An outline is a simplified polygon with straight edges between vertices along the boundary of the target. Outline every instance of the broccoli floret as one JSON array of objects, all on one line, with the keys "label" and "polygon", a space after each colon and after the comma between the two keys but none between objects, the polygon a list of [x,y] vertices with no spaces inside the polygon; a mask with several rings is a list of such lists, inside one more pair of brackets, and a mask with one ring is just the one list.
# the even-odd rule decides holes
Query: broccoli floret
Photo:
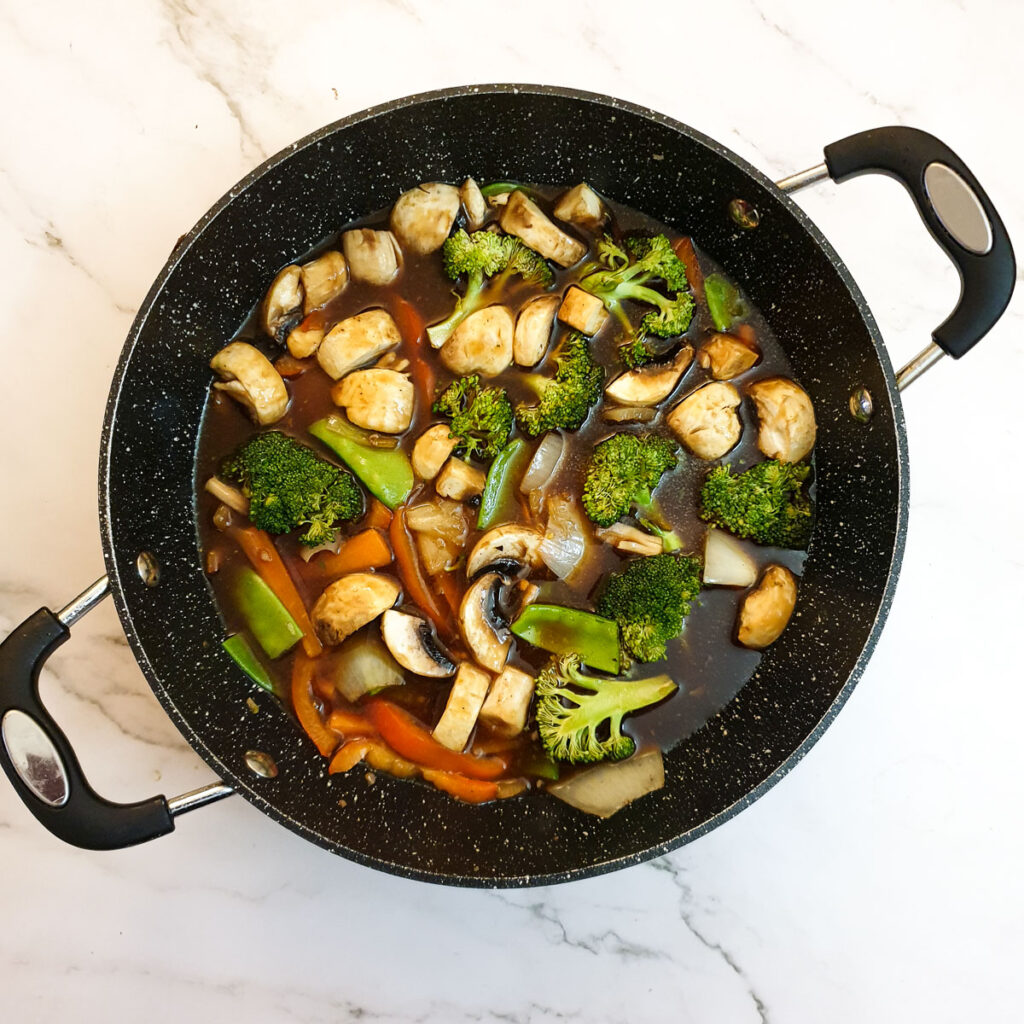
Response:
[{"label": "broccoli floret", "polygon": [[537,405],[521,403],[516,406],[515,418],[520,429],[532,438],[552,429],[577,430],[582,426],[592,406],[599,400],[604,380],[604,369],[593,360],[588,340],[576,331],[567,336],[556,357],[557,371],[552,379],[537,374],[524,376],[524,381],[532,386],[540,399]]},{"label": "broccoli floret", "polygon": [[325,460],[310,448],[276,430],[255,435],[222,463],[221,476],[240,484],[250,503],[249,516],[255,527],[274,534],[286,533],[300,526],[309,527],[299,538],[301,544],[311,547],[333,542],[335,535],[333,527],[337,522],[354,520],[363,513],[363,494],[357,482],[349,472]]},{"label": "broccoli floret", "polygon": [[587,466],[582,499],[583,506],[590,519],[600,526],[607,527],[629,513],[634,504],[644,508],[651,504],[651,494],[665,472],[677,465],[677,447],[672,440],[654,435],[616,434],[595,446]]},{"label": "broccoli floret", "polygon": [[646,531],[660,538],[662,542],[662,550],[666,553],[682,550],[682,542],[679,536],[674,530],[662,528],[648,518],[638,517],[638,521]]},{"label": "broccoli floret", "polygon": [[433,406],[433,412],[451,418],[450,436],[459,439],[455,450],[458,454],[473,455],[483,460],[494,458],[507,442],[513,425],[513,408],[505,390],[499,387],[480,388],[480,378],[476,374],[454,380],[437,398]]},{"label": "broccoli floret", "polygon": [[466,293],[457,299],[455,308],[445,320],[428,328],[428,335],[433,346],[440,347],[466,317],[485,305],[484,290],[487,279],[498,275],[494,283],[498,292],[512,275],[520,275],[527,284],[551,285],[553,273],[541,256],[516,238],[487,231],[477,231],[470,234],[461,229],[445,240],[442,250],[444,271],[451,280],[456,281],[463,276],[467,277]]},{"label": "broccoli floret", "polygon": [[770,460],[758,464],[734,476],[729,465],[718,466],[710,471],[701,490],[702,518],[743,538],[749,538],[760,544],[796,549],[806,548],[810,539],[812,520],[812,503],[804,487],[811,470],[807,463],[793,464]]},{"label": "broccoli floret", "polygon": [[536,718],[541,741],[545,749],[553,760],[578,764],[595,762],[605,759],[619,760],[633,754],[635,742],[621,731],[622,720],[625,715],[661,701],[678,688],[667,675],[635,680],[610,679],[584,675],[578,655],[570,654],[553,660],[538,676],[536,688]]},{"label": "broccoli floret", "polygon": [[684,618],[689,614],[691,601],[700,593],[700,563],[697,558],[674,553],[637,558],[631,561],[622,572],[610,574],[597,605],[598,614],[617,620],[624,652],[643,662],[659,660],[665,656],[667,642],[681,632]]}]

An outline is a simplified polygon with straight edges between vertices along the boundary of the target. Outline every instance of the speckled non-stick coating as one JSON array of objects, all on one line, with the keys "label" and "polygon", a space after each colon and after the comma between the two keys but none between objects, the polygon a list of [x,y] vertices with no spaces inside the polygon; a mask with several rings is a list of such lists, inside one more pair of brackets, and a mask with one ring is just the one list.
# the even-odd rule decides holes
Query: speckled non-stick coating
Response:
[{"label": "speckled non-stick coating", "polygon": [[[841,261],[810,221],[759,172],[716,143],[670,118],[607,97],[536,86],[466,87],[404,99],[345,119],[290,147],[244,179],[207,214],[176,250],[139,311],[117,369],[106,413],[100,471],[100,506],[106,562],[123,627],[157,696],[193,747],[248,800],[301,835],[350,859],[407,876],[450,884],[520,886],[562,881],[623,867],[667,851],[709,830],[761,795],[805,754],[847,698],[867,659],[889,607],[903,546],[908,484],[904,426],[893,374],[871,314]],[[510,178],[570,184],[584,179],[600,191],[689,233],[745,287],[782,342],[818,413],[818,517],[795,618],[738,696],[694,737],[666,758],[666,788],[602,822],[541,794],[479,807],[464,806],[429,788],[378,775],[371,785],[360,770],[328,779],[325,762],[284,712],[243,678],[220,648],[223,631],[199,561],[195,522],[193,464],[199,422],[210,381],[208,358],[231,336],[277,270],[350,220],[391,203],[401,191],[423,180],[459,181],[468,173],[483,181]],[[859,384],[871,390],[877,411],[870,425],[857,424],[847,411],[850,391]],[[748,199],[761,214],[757,230],[741,232],[726,215],[733,197]],[[141,584],[134,565],[140,550],[153,551],[163,568],[158,587]],[[244,764],[251,749],[270,752],[281,770],[275,779],[257,778]],[[245,707],[250,694],[260,703],[258,715]]]}]

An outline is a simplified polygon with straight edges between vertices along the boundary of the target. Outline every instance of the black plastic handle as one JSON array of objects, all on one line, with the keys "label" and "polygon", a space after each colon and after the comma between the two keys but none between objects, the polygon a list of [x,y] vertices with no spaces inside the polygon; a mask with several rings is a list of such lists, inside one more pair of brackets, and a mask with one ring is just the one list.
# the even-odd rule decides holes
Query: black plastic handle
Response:
[{"label": "black plastic handle", "polygon": [[[39,700],[38,687],[39,672],[49,655],[69,638],[69,629],[48,609],[42,608],[16,628],[0,646],[0,763],[28,809],[53,835],[75,846],[96,850],[121,849],[173,832],[173,819],[164,796],[129,804],[118,804],[103,799],[89,785],[67,738]],[[25,721],[26,715],[49,742],[63,769],[63,779],[32,753],[27,758],[29,772],[34,766],[34,788],[26,783],[12,757],[18,753],[11,749],[16,725],[24,729]],[[22,757],[22,770],[26,771],[26,758]]]},{"label": "black plastic handle", "polygon": [[846,138],[825,147],[825,162],[830,176],[837,184],[862,173],[881,173],[898,179],[909,191],[928,230],[957,267],[961,280],[961,296],[953,312],[932,334],[935,344],[955,359],[965,354],[987,333],[1005,310],[1014,288],[1016,268],[1012,247],[1003,223],[984,190],[962,160],[944,142],[921,130],[899,126],[872,129]]}]

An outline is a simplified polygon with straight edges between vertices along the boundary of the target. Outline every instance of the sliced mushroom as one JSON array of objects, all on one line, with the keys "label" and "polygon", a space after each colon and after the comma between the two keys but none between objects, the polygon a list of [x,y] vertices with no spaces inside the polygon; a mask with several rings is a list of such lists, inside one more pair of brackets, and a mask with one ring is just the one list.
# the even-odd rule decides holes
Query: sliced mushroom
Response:
[{"label": "sliced mushroom", "polygon": [[307,358],[317,351],[324,338],[325,332],[321,314],[314,314],[307,317],[292,329],[287,336],[287,345],[289,353],[297,359]]},{"label": "sliced mushroom", "polygon": [[392,232],[367,229],[353,229],[343,233],[341,237],[344,255],[348,263],[352,280],[375,285],[385,285],[391,282],[397,274],[401,264],[401,248]]},{"label": "sliced mushroom", "polygon": [[550,259],[565,268],[581,260],[586,252],[586,246],[556,226],[524,192],[517,190],[510,194],[508,200],[502,208],[499,221],[501,227],[505,232],[516,236],[546,259]]},{"label": "sliced mushroom", "polygon": [[298,312],[303,302],[302,270],[298,265],[291,265],[282,269],[275,277],[261,305],[260,314],[260,324],[265,333],[276,338],[279,330],[290,317]]},{"label": "sliced mushroom", "polygon": [[742,430],[741,422],[736,410],[741,402],[741,396],[735,387],[725,382],[713,382],[703,386],[689,395],[672,410],[667,419],[668,425],[696,456],[708,460],[718,459],[727,453],[738,441]]},{"label": "sliced mushroom", "polygon": [[725,380],[738,376],[753,367],[761,356],[756,347],[749,345],[736,336],[720,333],[715,335],[701,347],[698,357],[699,366],[711,370],[711,376],[717,380]]},{"label": "sliced mushroom", "polygon": [[466,219],[466,226],[469,231],[475,231],[482,227],[487,213],[486,202],[478,185],[474,179],[470,177],[463,182],[460,191],[460,196]]},{"label": "sliced mushroom", "polygon": [[539,568],[542,564],[540,549],[544,534],[534,528],[518,524],[507,524],[489,530],[477,542],[469,554],[466,566],[466,575],[470,579],[487,566],[511,560],[532,568]]},{"label": "sliced mushroom", "polygon": [[444,746],[455,751],[462,751],[468,743],[491,682],[491,675],[476,666],[464,661],[459,667],[443,713],[433,731],[433,737]]},{"label": "sliced mushroom", "polygon": [[389,576],[372,573],[353,573],[342,577],[327,586],[312,609],[311,619],[321,640],[328,645],[338,645],[347,637],[375,619],[395,604],[401,592],[399,584]]},{"label": "sliced mushroom", "polygon": [[485,473],[462,460],[452,456],[447,461],[437,477],[435,487],[438,494],[456,501],[463,501],[482,493],[486,480]]},{"label": "sliced mushroom", "polygon": [[609,314],[601,299],[579,287],[573,285],[567,290],[558,312],[558,319],[570,327],[588,335],[596,334],[608,319]]},{"label": "sliced mushroom", "polygon": [[553,210],[554,216],[560,220],[579,225],[590,230],[598,230],[607,218],[608,214],[600,197],[585,183],[581,183],[562,194]]},{"label": "sliced mushroom", "polygon": [[301,269],[302,283],[305,292],[304,311],[307,315],[314,310],[319,308],[341,293],[348,284],[349,274],[347,262],[341,252],[330,250],[313,260],[303,265]]},{"label": "sliced mushroom", "polygon": [[269,425],[279,420],[286,413],[289,397],[283,379],[267,358],[253,346],[244,342],[232,342],[216,354],[210,362],[211,368],[222,378],[222,382],[215,382],[214,387],[225,392],[249,409],[256,421],[262,425]]},{"label": "sliced mushroom", "polygon": [[530,300],[520,309],[515,324],[513,346],[513,357],[516,364],[526,367],[532,367],[541,361],[548,347],[551,335],[551,329],[560,301],[559,296],[552,294],[539,296]]},{"label": "sliced mushroom", "polygon": [[331,389],[332,400],[340,407],[344,408],[349,420],[354,424],[365,429],[387,433],[400,433],[408,429],[411,422],[415,401],[415,387],[405,374],[394,370],[375,368],[351,372]]},{"label": "sliced mushroom", "polygon": [[416,441],[411,454],[412,467],[417,476],[424,480],[433,480],[458,443],[458,438],[452,436],[449,424],[437,424],[427,429]]},{"label": "sliced mushroom", "polygon": [[460,193],[458,189],[448,184],[432,182],[420,185],[403,193],[394,204],[390,218],[390,227],[402,245],[413,252],[421,254],[432,253],[441,247],[450,232],[460,207]]},{"label": "sliced mushroom", "polygon": [[473,313],[461,322],[440,350],[441,359],[445,366],[454,373],[461,375],[476,373],[486,376],[496,376],[508,368],[512,361],[514,329],[514,322],[510,310],[502,305],[492,305]]},{"label": "sliced mushroom", "polygon": [[797,591],[795,578],[789,570],[782,566],[773,564],[767,567],[756,588],[748,593],[741,604],[738,617],[737,638],[741,644],[750,648],[760,649],[768,646],[778,639],[788,623],[795,607]]},{"label": "sliced mushroom", "polygon": [[657,404],[669,396],[678,384],[693,359],[694,351],[692,345],[684,344],[670,364],[660,364],[640,367],[622,374],[605,387],[607,396],[625,406],[649,406]]},{"label": "sliced mushroom", "polygon": [[385,611],[381,620],[381,634],[385,644],[399,665],[418,675],[443,679],[454,674],[456,666],[447,652],[439,642],[429,624],[421,617],[390,609]]},{"label": "sliced mushroom", "polygon": [[755,404],[759,420],[758,448],[768,457],[785,462],[798,462],[812,450],[816,437],[816,426],[813,405],[806,391],[790,379],[780,377],[762,380],[750,385],[747,390]]},{"label": "sliced mushroom", "polygon": [[505,665],[511,645],[511,637],[507,629],[498,618],[499,593],[504,581],[498,573],[488,573],[476,580],[468,589],[461,603],[459,611],[459,621],[463,637],[470,652],[478,663],[493,672],[500,672]]},{"label": "sliced mushroom", "polygon": [[519,735],[525,727],[529,708],[536,684],[535,676],[513,666],[506,666],[494,681],[479,714],[479,721],[489,727],[497,734],[509,738]]},{"label": "sliced mushroom", "polygon": [[342,320],[331,329],[323,339],[317,351],[318,362],[325,372],[335,380],[357,368],[371,362],[401,344],[402,338],[396,323],[387,311],[380,309],[372,309]]}]

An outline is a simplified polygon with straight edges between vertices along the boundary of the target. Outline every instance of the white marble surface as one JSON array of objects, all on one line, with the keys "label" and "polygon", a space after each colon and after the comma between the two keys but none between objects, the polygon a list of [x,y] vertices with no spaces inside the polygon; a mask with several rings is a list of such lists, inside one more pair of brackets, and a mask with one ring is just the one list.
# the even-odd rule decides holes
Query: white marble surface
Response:
[{"label": "white marble surface", "polygon": [[[1024,557],[1020,554],[1019,385],[1024,366],[1021,298],[978,351],[957,365],[941,365],[906,395],[913,477],[910,539],[892,616],[869,668],[848,706],[801,766],[750,810],[685,850],[625,872],[547,890],[500,892],[447,890],[377,874],[313,848],[235,798],[182,820],[174,836],[130,851],[93,855],[58,844],[0,784],[0,1017],[5,1021],[481,1021],[892,1022],[1021,1020],[1024,895],[1020,722],[1024,716],[1020,638]],[[808,0],[553,5],[532,0],[500,9],[416,0],[274,4],[161,0],[103,5],[0,3],[0,297],[4,306],[0,384],[0,519],[7,535],[0,570],[0,631],[45,603],[61,604],[102,572],[94,496],[99,429],[109,379],[132,315],[176,240],[226,188],[267,155],[322,124],[392,96],[468,81],[541,81],[609,92],[656,107],[717,137],[775,177],[817,162],[824,142],[876,124],[909,123],[942,135],[974,168],[1024,247],[1021,189],[1024,7],[1012,0],[895,0],[839,6]],[[121,800],[192,788],[210,777],[148,692],[108,604],[86,620],[45,672],[44,691],[100,791]],[[898,363],[917,351],[954,301],[956,278],[893,182],[863,179],[800,197],[860,280]]]}]

